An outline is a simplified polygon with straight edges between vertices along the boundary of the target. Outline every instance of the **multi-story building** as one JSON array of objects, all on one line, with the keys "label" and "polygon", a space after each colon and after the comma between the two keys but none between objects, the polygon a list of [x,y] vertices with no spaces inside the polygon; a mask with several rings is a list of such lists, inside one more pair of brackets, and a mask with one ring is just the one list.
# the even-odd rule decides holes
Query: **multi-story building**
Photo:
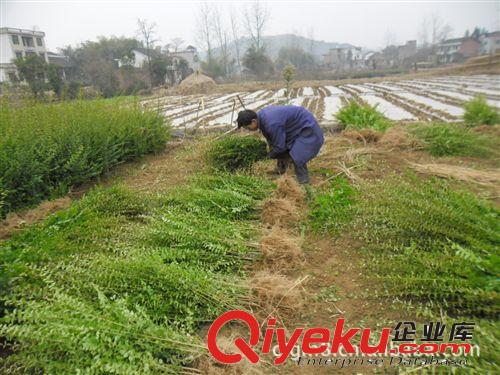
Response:
[{"label": "multi-story building", "polygon": [[496,32],[492,32],[481,35],[480,39],[481,45],[480,50],[481,54],[493,54],[499,52],[500,52],[500,31],[494,31]]},{"label": "multi-story building", "polygon": [[405,45],[402,45],[398,46],[398,57],[399,61],[403,61],[407,60],[412,57],[417,53],[417,41],[415,40],[408,40]]},{"label": "multi-story building", "polygon": [[475,38],[469,37],[459,38],[449,39],[444,41],[439,44],[437,52],[438,63],[451,63],[463,61],[463,60],[468,58],[477,56],[479,53],[480,44]]},{"label": "multi-story building", "polygon": [[323,62],[324,66],[331,68],[335,68],[340,69],[349,68],[351,69],[361,64],[363,60],[363,55],[361,47],[348,46],[343,46],[335,48],[330,48],[328,53],[323,55]]},{"label": "multi-story building", "polygon": [[44,38],[45,37],[45,33],[41,31],[20,29],[14,28],[4,27],[0,29],[0,82],[12,81],[16,81],[18,78],[16,66],[13,62],[16,58],[23,58],[34,55],[39,55],[48,63],[48,59],[46,46]]},{"label": "multi-story building", "polygon": [[148,50],[140,47],[132,49],[130,55],[122,58],[117,61],[119,67],[126,66],[130,66],[136,68],[142,68],[147,67],[148,57],[152,59],[164,59],[168,62],[167,71],[165,78],[165,83],[173,84],[177,84],[188,75],[196,71],[200,70],[200,62],[196,48],[192,46],[188,46],[185,50],[173,52],[174,51],[165,50],[161,51],[160,47]]},{"label": "multi-story building", "polygon": [[168,52],[168,55],[173,58],[174,65],[179,65],[179,59],[183,59],[187,62],[188,66],[193,72],[200,70],[200,61],[198,55],[197,50],[194,46],[188,45],[185,50],[172,52]]}]

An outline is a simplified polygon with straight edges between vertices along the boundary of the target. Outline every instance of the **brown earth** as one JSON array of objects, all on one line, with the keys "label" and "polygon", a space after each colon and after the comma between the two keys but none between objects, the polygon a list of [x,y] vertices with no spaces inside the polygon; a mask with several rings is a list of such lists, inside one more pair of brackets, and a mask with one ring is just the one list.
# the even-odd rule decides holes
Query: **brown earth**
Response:
[{"label": "brown earth", "polygon": [[9,213],[3,221],[0,221],[0,239],[7,239],[14,233],[25,227],[32,225],[44,219],[49,215],[59,210],[69,207],[71,203],[71,197],[63,197],[61,198],[43,202],[35,208],[22,210],[17,212]]},{"label": "brown earth", "polygon": [[213,79],[197,71],[193,73],[187,77],[181,82],[177,88],[177,90],[181,95],[200,94],[204,94],[208,93],[213,92],[217,85]]},{"label": "brown earth", "polygon": [[[262,235],[260,248],[266,261],[256,263],[247,281],[253,303],[249,308],[262,318],[272,315],[289,331],[296,327],[331,327],[339,317],[344,317],[348,327],[375,327],[380,324],[392,324],[397,319],[408,318],[406,311],[397,303],[376,297],[375,292],[382,287],[375,279],[366,277],[365,271],[368,260],[358,251],[362,245],[350,232],[345,232],[337,238],[319,237],[309,232],[301,223],[307,215],[306,198],[301,188],[289,176],[277,180],[276,192],[262,204]],[[444,164],[461,168],[478,169],[477,165],[498,168],[498,161],[487,161],[470,158],[455,158],[435,159],[419,148],[402,128],[388,132],[377,140],[370,143],[341,134],[327,136],[325,144],[319,156],[310,163],[312,185],[318,189],[325,188],[333,175],[339,175],[351,179],[356,185],[368,180],[381,178],[393,173],[404,173],[413,165]],[[119,181],[137,190],[160,191],[172,189],[184,183],[198,171],[205,169],[202,156],[204,149],[211,139],[193,140],[171,142],[164,153],[146,157],[137,162],[120,166],[110,175],[102,179],[102,184],[110,184]],[[244,363],[236,367],[220,366],[208,358],[198,363],[198,368],[202,373],[213,374],[281,373],[286,374],[340,373],[339,368],[298,367],[291,361],[280,367],[271,366],[272,358],[265,357],[262,365],[257,367]],[[36,214],[24,215],[35,223],[56,210],[67,206],[71,199],[67,197],[59,201],[60,206],[43,202]],[[274,165],[271,160],[260,163],[254,172],[267,178]],[[342,373],[367,373],[371,370],[366,367],[351,367]],[[225,336],[227,348],[231,347],[231,339],[237,330],[229,330]],[[279,265],[280,260],[292,262],[294,266],[286,268]],[[468,183],[473,187],[478,188],[476,179],[472,176]],[[76,199],[84,193],[86,187],[73,194]],[[420,174],[422,178],[427,178],[430,172],[426,170]],[[387,373],[391,369],[380,369]]]}]

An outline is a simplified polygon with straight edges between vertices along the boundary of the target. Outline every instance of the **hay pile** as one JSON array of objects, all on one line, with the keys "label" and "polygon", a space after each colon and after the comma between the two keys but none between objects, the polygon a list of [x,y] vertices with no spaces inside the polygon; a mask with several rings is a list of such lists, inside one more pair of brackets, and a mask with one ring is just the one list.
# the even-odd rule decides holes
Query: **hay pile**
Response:
[{"label": "hay pile", "polygon": [[297,287],[297,283],[280,274],[275,274],[265,270],[256,273],[250,281],[250,289],[261,306],[270,311],[278,307],[294,310],[299,309],[303,304],[302,291]]},{"label": "hay pile", "polygon": [[387,130],[379,141],[379,145],[386,148],[396,148],[402,150],[414,150],[423,148],[422,143],[417,139],[406,132],[403,128],[399,127],[392,127]]},{"label": "hay pile", "polygon": [[180,84],[178,88],[179,93],[184,95],[195,94],[200,94],[207,93],[213,90],[216,86],[215,81],[211,78],[197,71],[185,78]]},{"label": "hay pile", "polygon": [[500,186],[500,173],[496,171],[478,170],[461,166],[442,164],[419,164],[409,162],[410,167],[420,173],[429,174],[445,178],[453,178],[468,182],[472,182],[483,185],[495,186],[496,187]]},{"label": "hay pile", "polygon": [[277,189],[274,196],[268,199],[263,203],[261,217],[262,222],[270,227],[277,225],[277,226],[293,228],[300,220],[304,211],[305,202],[304,201],[305,194],[302,190],[302,187],[291,177],[286,175],[277,180]]},{"label": "hay pile", "polygon": [[375,143],[380,139],[381,135],[381,133],[372,129],[368,128],[364,129],[344,131],[340,134],[346,138],[362,142],[365,144],[370,143]]},{"label": "hay pile", "polygon": [[265,201],[262,210],[261,218],[264,223],[270,226],[278,225],[285,226],[292,226],[300,220],[300,215],[296,206],[293,202],[287,199],[281,198],[276,198],[272,197]]},{"label": "hay pile", "polygon": [[284,307],[288,313],[299,311],[303,304],[302,293],[299,286],[303,281],[294,281],[280,272],[295,271],[303,259],[303,253],[301,247],[302,242],[297,233],[297,225],[305,211],[305,193],[302,188],[293,177],[285,175],[276,180],[277,188],[273,196],[266,200],[263,205],[261,221],[268,226],[263,235],[260,242],[260,250],[263,256],[263,269],[256,272],[249,282],[249,287],[258,304],[267,312],[276,310],[279,314]]},{"label": "hay pile", "polygon": [[298,184],[294,178],[288,175],[284,175],[284,176],[277,180],[277,188],[275,192],[275,196],[279,198],[288,199],[292,201],[299,206],[303,205],[305,201],[305,192],[303,188]]},{"label": "hay pile", "polygon": [[[199,361],[196,367],[200,370],[202,374],[209,375],[242,375],[253,374],[258,375],[263,374],[259,367],[261,363],[255,365],[251,363],[245,357],[240,363],[228,365],[217,362],[212,356],[203,356]],[[239,334],[228,332],[220,332],[217,338],[217,345],[224,353],[234,353],[239,351],[235,346],[234,342],[237,337],[242,337],[245,333],[239,333]],[[185,372],[189,374],[191,372]]]},{"label": "hay pile", "polygon": [[266,260],[271,260],[275,265],[277,261],[284,260],[288,265],[301,257],[302,253],[300,246],[300,239],[292,235],[286,230],[277,225],[275,225],[266,235],[262,237],[260,244],[260,249]]}]

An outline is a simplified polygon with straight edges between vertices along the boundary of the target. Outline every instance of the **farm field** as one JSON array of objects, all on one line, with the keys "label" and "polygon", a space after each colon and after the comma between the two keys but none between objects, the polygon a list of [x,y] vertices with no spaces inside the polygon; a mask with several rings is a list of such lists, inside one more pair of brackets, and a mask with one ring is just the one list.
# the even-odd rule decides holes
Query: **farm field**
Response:
[{"label": "farm field", "polygon": [[[76,194],[62,192],[62,196],[29,209],[8,213],[0,229],[0,322],[0,373],[233,374],[311,374],[311,369],[299,367],[292,359],[278,367],[271,364],[274,357],[263,355],[258,367],[247,362],[227,368],[215,362],[207,351],[207,327],[222,313],[236,308],[252,312],[260,322],[272,315],[282,327],[329,327],[342,316],[349,327],[393,327],[400,321],[415,321],[419,328],[428,321],[445,322],[448,331],[454,322],[475,322],[474,344],[480,347],[480,356],[467,357],[468,370],[474,373],[497,373],[499,336],[497,263],[499,246],[500,134],[497,112],[486,111],[484,102],[474,104],[484,116],[468,125],[466,98],[473,98],[477,90],[483,90],[488,104],[498,103],[498,95],[484,76],[475,76],[315,86],[292,89],[291,102],[309,107],[324,124],[341,121],[333,115],[352,106],[358,110],[374,104],[389,120],[375,116],[359,128],[347,123],[341,131],[325,132],[325,143],[319,155],[309,163],[311,184],[307,189],[297,185],[291,172],[284,176],[274,174],[275,161],[265,158],[265,144],[259,135],[243,131],[226,139],[210,133],[189,137],[170,139],[156,109],[177,129],[227,125],[231,121],[233,101],[238,94],[250,109],[282,101],[284,91],[261,89],[249,92],[144,99],[141,104],[152,111],[138,111],[137,107],[106,101],[70,102],[62,113],[72,110],[82,127],[68,157],[79,162],[81,145],[86,143],[102,153],[115,144],[128,145],[131,155],[95,161],[105,165],[92,175],[100,178]],[[26,116],[22,144],[26,144],[35,117],[62,121],[55,106],[41,107],[8,114],[12,124]],[[358,365],[342,369],[314,368],[313,373],[396,373],[400,371],[419,371],[418,367],[367,369]],[[221,331],[221,345],[230,343],[245,327],[232,324]],[[54,148],[71,136],[69,123],[58,138],[39,137]],[[255,152],[239,158],[238,150],[253,144]],[[80,168],[67,169],[67,178],[83,175]],[[120,129],[102,112],[111,109]],[[233,170],[235,161],[244,161],[246,168]],[[49,175],[56,187],[60,177]],[[371,121],[383,121],[377,129]]]},{"label": "farm field", "polygon": [[[436,120],[448,122],[458,122],[463,114],[463,103],[478,95],[484,95],[490,105],[500,108],[500,75],[477,75],[468,77],[458,76],[449,76],[433,78],[382,82],[376,83],[314,86],[307,86],[291,89],[290,104],[306,106],[313,113],[321,123],[330,123],[335,121],[335,114],[348,102],[352,100],[374,106],[390,120],[399,121],[429,121]],[[241,106],[236,97],[238,95],[249,109],[257,110],[271,104],[282,104],[286,102],[285,89],[273,90],[260,89],[255,91],[246,91],[217,95],[168,96],[143,100],[142,104],[147,107],[155,108],[171,121],[173,127],[190,129],[204,127],[227,125],[233,120]],[[233,115],[233,104],[236,108]]]}]

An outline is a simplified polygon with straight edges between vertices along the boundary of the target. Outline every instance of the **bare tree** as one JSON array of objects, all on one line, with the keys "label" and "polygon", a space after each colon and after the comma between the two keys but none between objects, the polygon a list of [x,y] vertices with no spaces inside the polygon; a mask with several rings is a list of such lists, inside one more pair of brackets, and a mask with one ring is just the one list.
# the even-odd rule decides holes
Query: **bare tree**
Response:
[{"label": "bare tree", "polygon": [[419,41],[422,46],[427,47],[429,43],[429,24],[428,19],[426,16],[422,21],[420,28],[419,35]]},{"label": "bare tree", "polygon": [[267,8],[258,1],[255,1],[249,8],[245,8],[244,13],[244,24],[247,32],[251,39],[253,44],[257,50],[261,49],[263,46],[263,33],[269,18],[269,13]]},{"label": "bare tree", "polygon": [[226,75],[228,72],[228,60],[229,62],[228,53],[228,33],[227,29],[224,24],[223,19],[223,15],[218,7],[213,7],[213,30],[218,43],[223,71],[223,75]]},{"label": "bare tree", "polygon": [[185,41],[182,39],[177,37],[170,40],[169,46],[171,46],[174,52],[178,52],[179,48],[183,45]]},{"label": "bare tree", "polygon": [[137,21],[138,27],[137,34],[141,39],[142,43],[146,50],[147,61],[150,78],[152,77],[151,54],[151,50],[158,39],[155,39],[156,31],[156,24],[148,22],[147,20],[138,18]]},{"label": "bare tree", "polygon": [[385,47],[394,46],[398,43],[396,34],[391,30],[389,29],[387,29],[385,33],[384,38]]},{"label": "bare tree", "polygon": [[233,10],[232,12],[231,10],[230,19],[233,45],[235,50],[235,54],[238,67],[238,71],[240,75],[242,71],[240,55],[240,45],[239,26],[238,22],[236,20],[236,15]]},{"label": "bare tree", "polygon": [[212,6],[208,3],[201,3],[196,22],[196,30],[198,42],[203,45],[207,53],[207,59],[209,63],[212,59],[212,40],[213,36],[212,23],[212,15],[213,11]]},{"label": "bare tree", "polygon": [[309,52],[312,56],[314,53],[315,42],[314,37],[314,28],[312,27],[311,26],[308,30],[307,34],[309,41]]},{"label": "bare tree", "polygon": [[449,35],[452,29],[448,24],[444,24],[443,20],[441,18],[438,14],[433,14],[430,21],[431,33],[431,40],[433,45],[436,45],[446,39]]},{"label": "bare tree", "polygon": [[435,46],[447,38],[453,29],[447,24],[445,24],[441,17],[435,13],[430,16],[426,16],[423,20],[421,25],[421,29],[419,33],[420,42],[424,46],[430,45]]}]

